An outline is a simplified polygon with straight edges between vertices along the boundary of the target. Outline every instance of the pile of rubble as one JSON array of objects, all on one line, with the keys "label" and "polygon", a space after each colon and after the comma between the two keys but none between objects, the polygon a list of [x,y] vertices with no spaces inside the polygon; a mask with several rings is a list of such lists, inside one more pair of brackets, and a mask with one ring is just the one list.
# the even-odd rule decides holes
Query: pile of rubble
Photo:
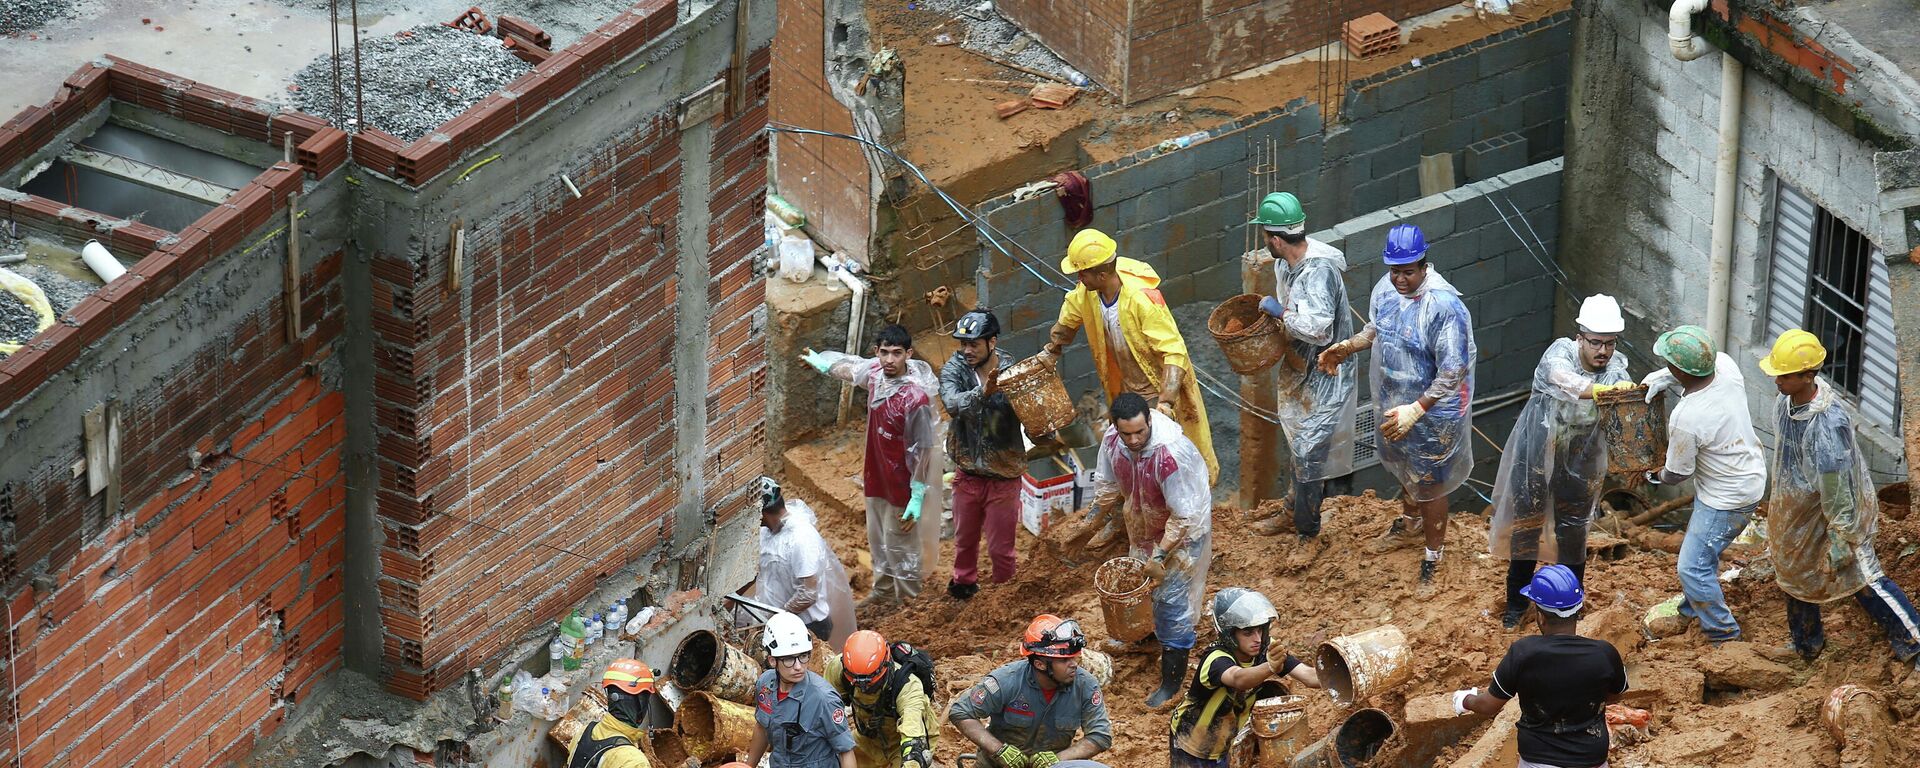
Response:
[{"label": "pile of rubble", "polygon": [[7,0],[0,4],[0,35],[9,35],[36,28],[56,19],[69,18],[75,14],[75,0]]},{"label": "pile of rubble", "polygon": [[[424,136],[532,68],[503,47],[500,39],[435,24],[425,24],[382,38],[364,39],[360,46],[360,97],[366,128],[376,128],[409,142]],[[290,90],[295,108],[323,117],[344,128],[355,117],[354,58],[350,49],[340,55],[342,93],[336,110],[332,61],[323,55],[295,74]]]}]

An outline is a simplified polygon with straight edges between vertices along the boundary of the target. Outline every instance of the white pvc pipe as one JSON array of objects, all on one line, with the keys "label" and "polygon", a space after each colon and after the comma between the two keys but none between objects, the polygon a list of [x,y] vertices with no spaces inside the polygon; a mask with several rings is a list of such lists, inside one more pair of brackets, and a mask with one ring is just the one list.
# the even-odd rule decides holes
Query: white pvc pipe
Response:
[{"label": "white pvc pipe", "polygon": [[[864,307],[867,285],[854,274],[855,265],[849,258],[837,253],[819,256],[820,262],[827,267],[829,274],[836,278],[849,289],[852,293],[845,353],[858,356],[861,352],[861,338],[863,331]],[[851,384],[842,386],[840,413],[845,415],[851,407],[852,388]]]},{"label": "white pvc pipe", "polygon": [[83,262],[105,283],[110,283],[126,272],[125,267],[103,246],[96,240],[89,240],[83,247],[81,251]]},{"label": "white pvc pipe", "polygon": [[1710,48],[1693,35],[1691,27],[1691,16],[1707,9],[1709,0],[1678,0],[1670,7],[1669,18],[1669,40],[1673,55],[1678,59],[1684,61],[1691,61],[1702,57]]},{"label": "white pvc pipe", "polygon": [[1708,332],[1724,350],[1729,346],[1728,323],[1738,180],[1738,169],[1741,141],[1741,114],[1743,95],[1743,67],[1732,55],[1722,52],[1722,65],[1718,147],[1716,159],[1713,218],[1711,224],[1710,276],[1708,302]]}]

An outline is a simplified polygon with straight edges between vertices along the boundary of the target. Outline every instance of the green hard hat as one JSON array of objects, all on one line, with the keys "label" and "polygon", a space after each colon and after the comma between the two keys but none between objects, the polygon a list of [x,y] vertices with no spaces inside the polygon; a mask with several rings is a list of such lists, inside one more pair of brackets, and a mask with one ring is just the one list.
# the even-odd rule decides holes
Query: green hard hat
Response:
[{"label": "green hard hat", "polygon": [[1300,202],[1293,194],[1286,192],[1275,192],[1265,196],[1260,204],[1257,215],[1249,224],[1259,225],[1291,235],[1305,234],[1305,214]]},{"label": "green hard hat", "polygon": [[1696,376],[1707,376],[1714,373],[1716,366],[1716,351],[1710,335],[1704,328],[1692,325],[1684,325],[1660,335],[1654,344],[1654,354],[1684,372]]}]

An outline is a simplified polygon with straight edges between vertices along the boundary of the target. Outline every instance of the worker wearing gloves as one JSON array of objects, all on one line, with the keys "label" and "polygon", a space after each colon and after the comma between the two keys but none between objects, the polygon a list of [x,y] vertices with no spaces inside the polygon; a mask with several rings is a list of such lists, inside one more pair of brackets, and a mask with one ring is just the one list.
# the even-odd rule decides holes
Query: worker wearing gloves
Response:
[{"label": "worker wearing gloves", "polygon": [[1519,697],[1522,715],[1517,725],[1519,768],[1604,768],[1608,762],[1609,736],[1604,714],[1606,704],[1617,701],[1629,686],[1620,654],[1610,643],[1576,634],[1585,591],[1570,569],[1557,564],[1540,569],[1522,593],[1541,610],[1540,634],[1515,640],[1499,664],[1485,693],[1476,688],[1455,692],[1455,712],[1495,715],[1514,697]]},{"label": "worker wearing gloves", "polygon": [[1013,364],[1013,358],[996,347],[1000,326],[993,312],[977,307],[957,320],[953,335],[960,347],[944,365],[940,375],[940,398],[949,416],[948,451],[956,467],[953,494],[955,545],[953,575],[947,590],[955,598],[966,600],[977,592],[980,539],[984,529],[995,584],[1013,579],[1017,562],[1015,539],[1020,507],[1020,483],[1026,469],[1020,423],[1005,394],[999,390],[998,374]]},{"label": "worker wearing gloves", "polygon": [[857,759],[860,768],[934,768],[933,753],[939,727],[930,692],[922,683],[922,679],[904,665],[895,661],[892,649],[879,633],[868,630],[853,633],[847,639],[842,653],[828,657],[823,674],[852,710]]},{"label": "worker wearing gloves", "polygon": [[1625,325],[1617,303],[1611,296],[1595,295],[1583,301],[1573,337],[1554,340],[1534,371],[1531,396],[1508,437],[1501,459],[1493,495],[1494,510],[1489,537],[1491,555],[1508,561],[1507,600],[1502,624],[1511,630],[1522,621],[1527,604],[1520,591],[1530,581],[1544,549],[1552,561],[1568,567],[1584,583],[1587,533],[1607,466],[1605,439],[1597,427],[1598,412],[1593,400],[1601,392],[1634,386],[1627,371],[1628,360],[1614,349]]},{"label": "worker wearing gloves", "polygon": [[1211,498],[1205,461],[1172,419],[1151,409],[1140,395],[1128,391],[1115,399],[1110,409],[1110,424],[1099,448],[1094,485],[1094,503],[1102,509],[1119,510],[1133,557],[1146,561],[1148,575],[1156,582],[1151,597],[1156,636],[1161,644],[1161,684],[1146,700],[1152,710],[1168,704],[1177,696],[1196,637],[1195,618],[1204,595],[1206,574],[1211,560]]},{"label": "worker wearing gloves", "polygon": [[[1649,624],[1649,630],[1659,637],[1682,633],[1690,621],[1697,618],[1707,638],[1716,644],[1741,639],[1740,625],[1726,605],[1718,577],[1720,555],[1743,529],[1766,490],[1766,475],[1759,440],[1752,426],[1743,377],[1730,357],[1717,352],[1708,332],[1696,326],[1683,325],[1658,337],[1653,351],[1667,366],[1643,378],[1648,403],[1665,391],[1680,397],[1668,422],[1668,447],[1663,468],[1644,474],[1645,483],[1672,484],[1692,479],[1695,486],[1694,504],[1678,558],[1677,571],[1685,598],[1675,616],[1662,617]],[[1642,478],[1629,478],[1630,485],[1638,485]]]},{"label": "worker wearing gloves", "polygon": [[[1304,370],[1282,367],[1276,409],[1291,452],[1294,477],[1292,498],[1293,528],[1302,539],[1319,535],[1321,505],[1332,483],[1345,489],[1353,470],[1355,413],[1357,396],[1357,361],[1343,360],[1329,374],[1305,363],[1318,360],[1322,351],[1353,334],[1351,312],[1343,275],[1348,265],[1341,250],[1306,236],[1306,218],[1300,203],[1291,193],[1279,192],[1266,195],[1252,224],[1261,226],[1268,251],[1275,258],[1276,295],[1263,298],[1260,308],[1281,323],[1292,345],[1289,362],[1298,362]],[[1285,529],[1278,518],[1257,524],[1256,531],[1270,535]]]},{"label": "worker wearing gloves", "polygon": [[1389,231],[1382,258],[1389,269],[1372,291],[1368,324],[1357,334],[1326,349],[1317,362],[1322,373],[1332,374],[1352,353],[1372,347],[1370,375],[1372,397],[1383,438],[1377,449],[1381,462],[1402,485],[1402,514],[1368,549],[1375,555],[1424,541],[1425,549],[1419,576],[1422,585],[1431,584],[1443,554],[1447,516],[1447,496],[1466,479],[1472,466],[1471,417],[1477,349],[1473,338],[1471,318],[1458,290],[1428,265],[1425,237],[1417,226],[1402,223]]},{"label": "worker wearing gloves", "polygon": [[1920,666],[1920,616],[1905,593],[1883,571],[1872,546],[1879,508],[1854,427],[1854,414],[1831,383],[1817,375],[1828,354],[1816,336],[1795,328],[1782,334],[1758,367],[1774,379],[1780,395],[1774,407],[1775,439],[1768,510],[1768,533],[1776,580],[1785,593],[1792,651],[1809,660],[1819,655],[1825,645],[1820,606],[1852,596],[1887,633],[1896,658]]},{"label": "worker wearing gloves", "polygon": [[567,768],[650,768],[651,764],[640,745],[646,741],[645,724],[655,691],[653,672],[643,663],[630,657],[613,661],[603,677],[607,711],[599,721],[581,730],[568,747]]},{"label": "worker wearing gloves", "polygon": [[761,526],[755,600],[800,616],[814,635],[834,643],[842,641],[856,629],[848,578],[840,560],[817,530],[817,517],[809,505],[799,499],[785,500],[780,485],[770,477],[763,476],[756,482],[761,506]]},{"label": "worker wearing gloves", "polygon": [[[868,419],[862,478],[866,497],[866,533],[873,566],[873,587],[859,607],[895,605],[918,596],[924,575],[937,554],[941,493],[928,491],[939,482],[944,469],[937,416],[932,407],[939,388],[933,370],[925,361],[913,359],[912,336],[899,324],[891,324],[879,330],[872,358],[809,350],[801,358],[819,372],[864,388],[868,391]],[[934,522],[928,525],[917,525],[923,516]]]},{"label": "worker wearing gloves", "polygon": [[759,674],[755,692],[755,730],[745,763],[760,766],[762,757],[770,755],[770,768],[857,768],[854,737],[846,721],[846,711],[830,683],[807,668],[813,644],[800,617],[782,611],[767,619],[761,643],[773,668]]},{"label": "worker wearing gloves", "polygon": [[1092,675],[1077,665],[1087,639],[1077,622],[1042,613],[1028,625],[1021,643],[1023,659],[998,667],[950,705],[949,720],[963,736],[976,745],[984,763],[997,768],[1052,768],[1099,754],[1112,746],[1112,730],[1100,687]]},{"label": "worker wearing gloves", "polygon": [[1211,608],[1218,641],[1203,658],[1184,697],[1171,716],[1170,768],[1228,768],[1228,750],[1236,734],[1250,724],[1255,691],[1264,683],[1287,678],[1309,687],[1321,688],[1316,671],[1288,653],[1272,654],[1271,629],[1278,616],[1273,604],[1260,592],[1231,586],[1216,593]]}]

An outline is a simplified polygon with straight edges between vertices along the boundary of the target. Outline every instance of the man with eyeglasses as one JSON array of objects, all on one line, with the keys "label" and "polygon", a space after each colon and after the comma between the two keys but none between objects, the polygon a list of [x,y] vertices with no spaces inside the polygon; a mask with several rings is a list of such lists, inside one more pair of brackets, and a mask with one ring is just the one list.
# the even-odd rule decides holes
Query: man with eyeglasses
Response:
[{"label": "man with eyeglasses", "polygon": [[1492,556],[1508,559],[1503,627],[1513,629],[1523,621],[1529,603],[1520,592],[1532,579],[1543,549],[1551,553],[1550,560],[1565,566],[1583,583],[1587,535],[1607,462],[1604,437],[1597,426],[1596,396],[1608,391],[1632,387],[1627,358],[1614,350],[1625,323],[1616,300],[1602,293],[1583,300],[1573,337],[1554,340],[1538,363],[1532,379],[1532,393],[1506,442],[1495,483],[1489,545]]},{"label": "man with eyeglasses", "polygon": [[762,645],[774,667],[758,676],[755,694],[755,731],[748,753],[747,765],[759,766],[763,756],[770,756],[770,768],[857,768],[854,737],[848,725],[846,711],[830,683],[807,668],[813,644],[801,617],[783,611],[770,617],[763,630]]},{"label": "man with eyeglasses", "polygon": [[1111,747],[1112,731],[1100,687],[1092,675],[1078,667],[1078,659],[1087,642],[1078,622],[1043,613],[1030,623],[1023,638],[1021,653],[1026,658],[998,667],[950,705],[949,720],[963,736],[978,746],[982,761],[996,768],[1054,768],[1066,761],[1085,760]]}]

